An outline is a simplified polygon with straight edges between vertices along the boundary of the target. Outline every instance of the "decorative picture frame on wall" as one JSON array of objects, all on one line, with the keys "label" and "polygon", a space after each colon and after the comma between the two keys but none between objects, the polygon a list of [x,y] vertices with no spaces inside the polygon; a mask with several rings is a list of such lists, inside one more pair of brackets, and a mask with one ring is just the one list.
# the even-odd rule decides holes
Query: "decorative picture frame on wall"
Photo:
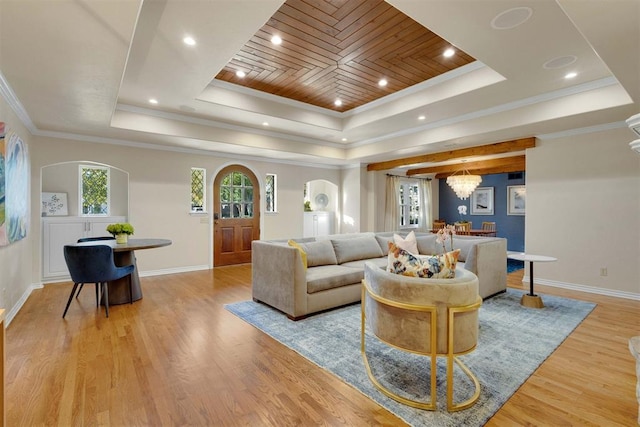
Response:
[{"label": "decorative picture frame on wall", "polygon": [[517,185],[515,186],[507,186],[507,215],[526,215],[526,185]]},{"label": "decorative picture frame on wall", "polygon": [[44,192],[41,193],[42,209],[42,216],[64,216],[68,215],[67,198],[67,193]]},{"label": "decorative picture frame on wall", "polygon": [[479,187],[474,190],[471,196],[471,215],[494,215],[494,187]]}]

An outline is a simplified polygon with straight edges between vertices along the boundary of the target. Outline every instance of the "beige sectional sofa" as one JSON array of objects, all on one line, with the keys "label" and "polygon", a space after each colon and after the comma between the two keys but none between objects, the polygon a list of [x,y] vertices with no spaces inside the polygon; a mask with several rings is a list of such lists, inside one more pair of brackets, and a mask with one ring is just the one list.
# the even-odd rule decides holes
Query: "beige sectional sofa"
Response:
[{"label": "beige sectional sofa", "polygon": [[[257,240],[252,242],[252,295],[254,300],[263,302],[283,312],[293,319],[299,319],[309,314],[360,301],[361,295],[361,281],[364,276],[364,263],[370,261],[381,267],[387,266],[388,242],[393,240],[393,232],[361,233],[331,235],[316,238],[294,239],[304,251],[307,259],[307,268],[305,268],[301,251],[289,245],[287,240]],[[501,238],[462,236],[454,236],[454,249],[460,248],[459,265],[478,276],[480,297],[486,298],[506,290],[506,240]],[[442,246],[436,242],[436,235],[431,233],[416,233],[417,246],[421,255],[431,255],[443,252]]]}]

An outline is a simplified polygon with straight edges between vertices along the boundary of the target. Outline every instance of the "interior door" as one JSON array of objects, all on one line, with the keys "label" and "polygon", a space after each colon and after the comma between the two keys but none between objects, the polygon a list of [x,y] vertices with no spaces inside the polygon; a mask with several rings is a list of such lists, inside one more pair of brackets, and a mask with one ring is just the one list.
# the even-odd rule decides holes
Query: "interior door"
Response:
[{"label": "interior door", "polygon": [[260,203],[260,194],[258,181],[253,173],[245,167],[238,165],[233,165],[225,168],[219,172],[215,179],[213,188],[214,194],[213,202],[214,214],[214,266],[218,266],[247,263],[251,263],[251,241],[259,239],[260,233],[259,223]]}]

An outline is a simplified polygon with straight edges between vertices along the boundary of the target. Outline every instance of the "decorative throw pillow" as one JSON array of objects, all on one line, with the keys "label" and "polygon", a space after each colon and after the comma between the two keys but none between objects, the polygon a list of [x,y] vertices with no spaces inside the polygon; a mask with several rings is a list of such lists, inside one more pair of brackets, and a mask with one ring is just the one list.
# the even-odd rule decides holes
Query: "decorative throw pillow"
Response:
[{"label": "decorative throw pillow", "polygon": [[325,241],[310,242],[298,244],[306,254],[308,268],[309,267],[327,265],[335,265],[337,262],[332,243],[329,240]]},{"label": "decorative throw pillow", "polygon": [[302,258],[303,265],[306,271],[307,267],[307,255],[303,248],[296,242],[293,240],[288,240],[288,245],[295,248],[299,251]]},{"label": "decorative throw pillow", "polygon": [[423,262],[411,253],[399,247],[394,242],[389,242],[387,271],[395,274],[399,274],[407,276],[420,277],[429,277],[428,265],[423,264]]},{"label": "decorative throw pillow", "polygon": [[415,255],[419,254],[416,237],[414,231],[411,231],[404,239],[397,234],[393,234],[393,239],[396,246],[410,253]]},{"label": "decorative throw pillow", "polygon": [[427,278],[435,278],[446,279],[455,277],[455,271],[457,260],[460,250],[457,250],[440,255],[421,259],[415,256],[391,242],[389,242],[389,247],[387,271],[397,274],[408,276]]},{"label": "decorative throw pillow", "polygon": [[429,264],[428,270],[433,273],[431,278],[438,278],[445,279],[454,278],[457,261],[460,254],[460,249],[456,249],[456,250],[426,258],[425,262]]}]

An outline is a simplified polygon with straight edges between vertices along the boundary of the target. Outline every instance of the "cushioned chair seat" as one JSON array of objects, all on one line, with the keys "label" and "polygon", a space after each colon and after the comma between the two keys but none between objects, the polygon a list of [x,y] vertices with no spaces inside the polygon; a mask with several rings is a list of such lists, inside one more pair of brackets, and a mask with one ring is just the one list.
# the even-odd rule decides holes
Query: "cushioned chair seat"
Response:
[{"label": "cushioned chair seat", "polygon": [[[446,356],[448,361],[447,374],[447,408],[451,411],[463,409],[472,405],[479,397],[480,387],[476,378],[456,356],[468,353],[474,350],[477,344],[479,327],[478,320],[478,309],[483,301],[478,292],[478,277],[471,272],[458,267],[454,279],[431,279],[403,276],[388,272],[371,262],[366,262],[364,273],[362,303],[362,351],[369,378],[381,391],[394,399],[406,404],[419,408],[432,410],[436,409],[436,356]],[[431,400],[427,402],[419,402],[399,396],[382,385],[371,372],[366,352],[365,330],[369,330],[381,341],[406,351],[431,357]],[[454,360],[474,383],[477,389],[472,397],[461,403],[453,403],[453,364]]]}]

